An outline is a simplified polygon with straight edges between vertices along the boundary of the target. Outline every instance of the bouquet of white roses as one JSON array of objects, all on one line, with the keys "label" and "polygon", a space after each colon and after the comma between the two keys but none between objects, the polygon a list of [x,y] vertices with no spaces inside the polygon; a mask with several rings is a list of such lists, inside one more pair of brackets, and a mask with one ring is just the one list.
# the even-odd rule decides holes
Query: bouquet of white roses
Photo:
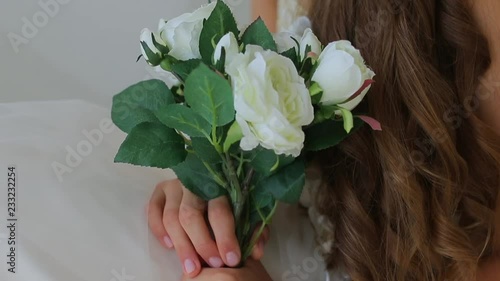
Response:
[{"label": "bouquet of white roses", "polygon": [[161,20],[158,33],[143,29],[141,36],[142,55],[150,65],[159,67],[175,76],[177,83],[171,89],[161,80],[144,81],[130,87],[114,97],[112,116],[116,125],[128,134],[116,156],[116,162],[145,166],[172,169],[185,187],[205,201],[226,195],[232,205],[237,229],[236,233],[243,251],[243,261],[247,258],[263,230],[270,221],[279,202],[294,203],[299,200],[305,181],[306,156],[308,152],[322,150],[337,145],[365,121],[372,120],[367,117],[354,116],[351,112],[365,96],[375,75],[365,64],[359,52],[347,41],[332,42],[325,49],[309,28],[301,38],[290,33],[271,34],[262,20],[258,19],[244,30],[239,30],[230,8],[222,1],[215,1],[193,12],[168,21]]}]

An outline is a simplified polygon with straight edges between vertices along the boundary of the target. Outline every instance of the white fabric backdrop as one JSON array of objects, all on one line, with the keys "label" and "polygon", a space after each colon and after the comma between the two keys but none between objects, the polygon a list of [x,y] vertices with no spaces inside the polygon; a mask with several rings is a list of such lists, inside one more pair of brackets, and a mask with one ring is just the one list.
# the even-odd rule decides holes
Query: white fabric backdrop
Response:
[{"label": "white fabric backdrop", "polygon": [[[127,86],[152,76],[144,61],[136,63],[136,59],[140,53],[139,35],[142,28],[156,29],[160,18],[171,18],[193,10],[209,0],[35,0],[1,0],[0,5],[0,102],[65,99],[81,99],[108,106],[110,105],[112,96]],[[226,0],[241,23],[250,23],[250,0]]]},{"label": "white fabric backdrop", "polygon": [[[161,170],[113,164],[113,157],[125,135],[114,127],[100,126],[109,120],[109,110],[80,101],[0,103],[0,280],[19,281],[178,281],[181,271],[175,253],[164,250],[148,231],[145,207],[155,183],[173,176]],[[305,215],[294,206],[282,206],[279,210],[272,228],[272,236],[264,262],[275,280],[295,281],[302,280],[323,280],[322,263],[314,253],[314,240],[311,227]],[[7,273],[6,257],[7,253],[7,169],[8,165],[16,165],[18,174],[17,211],[18,222],[17,229],[17,274]],[[56,162],[67,167],[68,171],[58,176],[53,167]],[[68,151],[76,151],[77,155],[67,159]],[[86,131],[95,136],[102,135],[89,140]]]}]

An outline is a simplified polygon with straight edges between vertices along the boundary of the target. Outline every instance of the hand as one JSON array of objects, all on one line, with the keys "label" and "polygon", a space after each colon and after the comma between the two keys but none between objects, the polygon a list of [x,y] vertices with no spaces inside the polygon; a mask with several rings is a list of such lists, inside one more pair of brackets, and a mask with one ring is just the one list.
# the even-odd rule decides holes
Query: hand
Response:
[{"label": "hand", "polygon": [[233,268],[225,269],[213,269],[209,268],[203,269],[201,273],[195,278],[190,278],[186,276],[183,277],[182,281],[272,281],[270,276],[260,262],[252,259],[249,259],[246,263],[245,267],[240,269],[231,269]]},{"label": "hand", "polygon": [[[156,186],[148,206],[148,215],[149,227],[162,245],[169,249],[175,248],[184,270],[185,276],[194,277],[200,273],[202,266],[199,255],[208,266],[219,268],[225,265],[231,267],[239,265],[241,258],[241,251],[235,233],[235,224],[230,204],[225,196],[207,202],[200,199],[188,190],[177,180],[163,181]],[[261,259],[264,253],[264,244],[268,241],[269,231],[265,230],[261,240],[254,249],[252,257],[257,260]],[[208,212],[208,220],[215,238],[215,242],[212,237],[209,226],[205,218]]]}]

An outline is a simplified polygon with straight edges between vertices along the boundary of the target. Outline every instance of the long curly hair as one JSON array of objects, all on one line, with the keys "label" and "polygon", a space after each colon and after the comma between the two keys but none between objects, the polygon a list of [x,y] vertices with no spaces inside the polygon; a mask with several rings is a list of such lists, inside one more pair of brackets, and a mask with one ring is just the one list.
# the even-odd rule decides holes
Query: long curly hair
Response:
[{"label": "long curly hair", "polygon": [[479,260],[491,254],[494,229],[494,212],[500,181],[500,139],[495,132],[478,118],[478,106],[490,98],[492,83],[481,78],[491,63],[488,45],[472,16],[468,0],[315,0],[310,7],[310,14],[315,32],[323,43],[341,39],[348,39],[359,49],[369,65],[377,74],[376,81],[365,101],[358,109],[376,118],[383,126],[383,132],[374,132],[364,127],[338,147],[317,154],[326,179],[317,199],[320,212],[328,217],[336,228],[333,234],[334,245],[326,258],[330,268],[343,266],[355,281],[373,281],[474,280]]}]

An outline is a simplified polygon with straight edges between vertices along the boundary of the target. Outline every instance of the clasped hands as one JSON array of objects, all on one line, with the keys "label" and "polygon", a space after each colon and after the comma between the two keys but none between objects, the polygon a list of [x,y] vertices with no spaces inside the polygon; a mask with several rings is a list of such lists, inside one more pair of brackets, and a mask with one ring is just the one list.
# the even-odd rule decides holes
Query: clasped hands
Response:
[{"label": "clasped hands", "polygon": [[[148,221],[150,229],[164,247],[171,250],[175,250],[183,266],[183,281],[273,281],[260,262],[264,252],[264,247],[269,238],[269,229],[266,230],[243,268],[236,268],[241,262],[241,251],[235,233],[235,224],[230,205],[226,197],[218,198],[207,202],[199,198],[188,190],[177,180],[171,180],[160,183],[156,186],[148,206]],[[210,229],[214,232],[212,237]]]}]

